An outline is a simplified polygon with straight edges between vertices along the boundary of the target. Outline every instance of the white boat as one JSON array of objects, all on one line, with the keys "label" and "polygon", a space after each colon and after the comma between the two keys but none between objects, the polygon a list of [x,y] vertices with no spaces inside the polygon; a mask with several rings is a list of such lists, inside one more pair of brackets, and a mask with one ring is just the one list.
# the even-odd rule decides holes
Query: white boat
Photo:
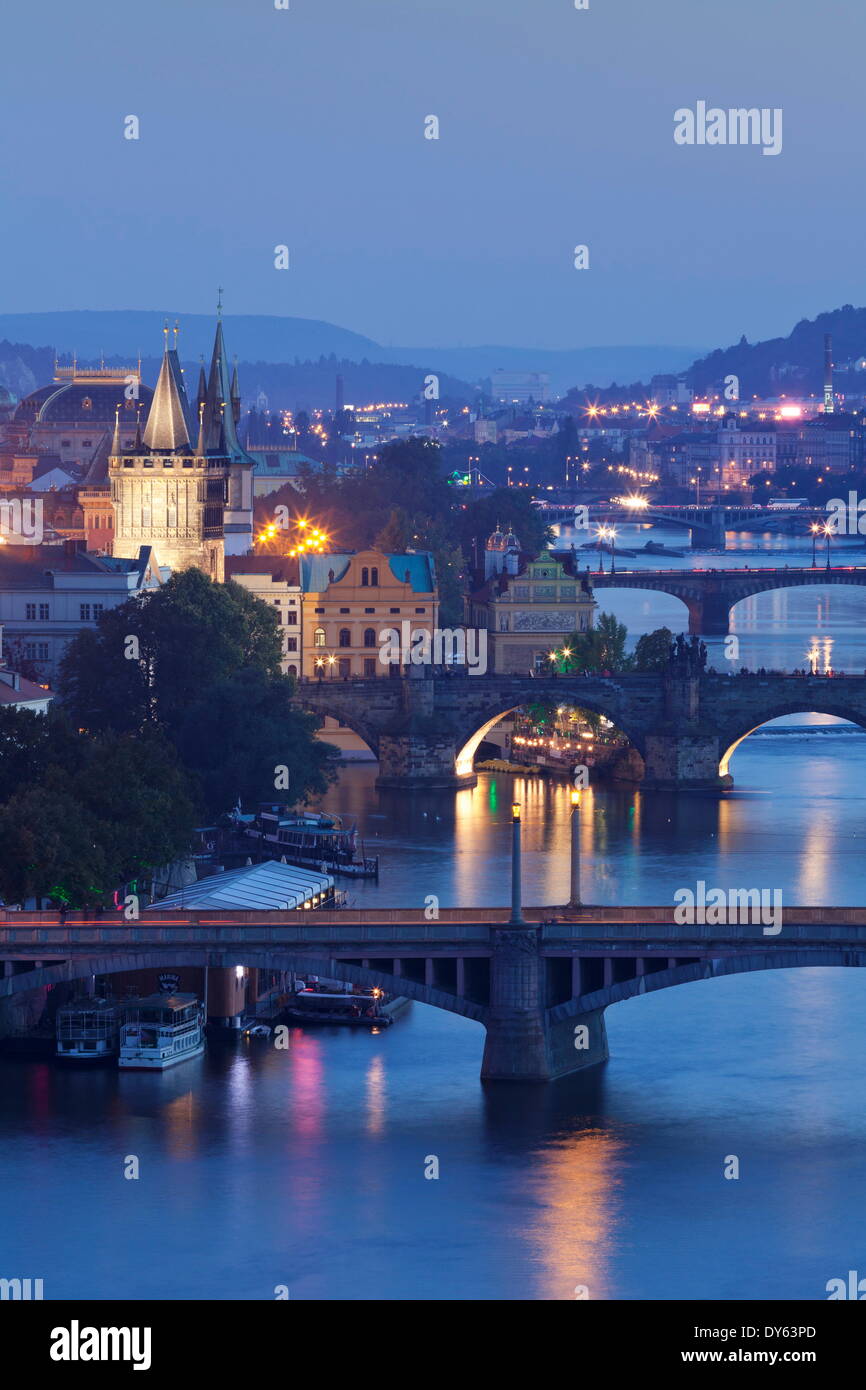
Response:
[{"label": "white boat", "polygon": [[114,1002],[95,997],[77,998],[58,1009],[56,1017],[56,1056],[60,1059],[92,1063],[105,1060],[117,1054],[119,1018]]},{"label": "white boat", "polygon": [[204,1013],[202,1003],[192,994],[156,994],[127,1001],[123,1004],[124,1022],[120,1030],[119,1065],[120,1069],[163,1070],[201,1055],[204,1051]]}]

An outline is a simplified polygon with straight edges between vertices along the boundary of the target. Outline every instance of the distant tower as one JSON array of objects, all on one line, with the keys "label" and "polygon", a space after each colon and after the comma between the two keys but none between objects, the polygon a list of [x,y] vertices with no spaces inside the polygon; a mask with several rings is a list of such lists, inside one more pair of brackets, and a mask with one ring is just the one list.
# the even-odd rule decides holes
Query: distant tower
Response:
[{"label": "distant tower", "polygon": [[505,543],[506,539],[497,523],[496,529],[488,538],[485,547],[485,560],[484,567],[485,581],[503,572],[505,562]]},{"label": "distant tower", "polygon": [[344,410],[344,379],[342,374],[337,374],[336,379],[335,409],[338,414]]},{"label": "distant tower", "polygon": [[834,413],[835,408],[833,384],[832,335],[826,334],[824,338],[824,414]]}]

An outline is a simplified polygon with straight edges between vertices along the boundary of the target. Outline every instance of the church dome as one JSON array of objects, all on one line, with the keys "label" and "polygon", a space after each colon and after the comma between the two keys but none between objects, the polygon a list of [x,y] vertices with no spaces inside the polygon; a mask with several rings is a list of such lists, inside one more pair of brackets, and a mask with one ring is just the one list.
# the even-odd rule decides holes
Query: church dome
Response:
[{"label": "church dome", "polygon": [[496,529],[489,537],[486,543],[486,550],[491,551],[499,551],[505,549],[505,538],[502,532],[497,525]]}]

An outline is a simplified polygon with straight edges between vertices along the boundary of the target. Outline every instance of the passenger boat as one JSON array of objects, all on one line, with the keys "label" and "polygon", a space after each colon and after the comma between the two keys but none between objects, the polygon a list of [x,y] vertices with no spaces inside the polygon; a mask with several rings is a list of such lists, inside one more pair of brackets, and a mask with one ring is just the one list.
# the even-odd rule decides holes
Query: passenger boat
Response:
[{"label": "passenger boat", "polygon": [[119,1019],[116,1004],[112,1001],[94,997],[82,997],[71,1001],[58,1009],[56,1016],[56,1056],[64,1060],[93,1063],[113,1058],[118,1049]]},{"label": "passenger boat", "polygon": [[123,1004],[124,1021],[120,1030],[119,1065],[120,1069],[163,1070],[201,1055],[204,1050],[204,1008],[194,994],[156,994],[127,1001]]},{"label": "passenger boat", "polygon": [[359,844],[356,824],[347,829],[339,815],[312,811],[292,811],[286,806],[268,803],[260,806],[257,815],[244,815],[238,810],[232,813],[233,822],[247,836],[293,863],[323,865],[326,872],[358,877],[378,878],[378,857],[356,859]]},{"label": "passenger boat", "polygon": [[317,990],[308,986],[295,993],[285,1008],[286,1017],[296,1023],[322,1023],[361,1027],[388,1027],[395,1021],[390,1015],[381,1013],[382,1007],[387,1001],[381,991],[376,990],[363,994]]}]

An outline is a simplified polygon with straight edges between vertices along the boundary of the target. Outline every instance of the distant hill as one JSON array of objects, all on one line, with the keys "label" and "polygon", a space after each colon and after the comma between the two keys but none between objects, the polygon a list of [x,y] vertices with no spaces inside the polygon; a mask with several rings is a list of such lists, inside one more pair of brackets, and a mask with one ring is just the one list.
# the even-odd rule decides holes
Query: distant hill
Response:
[{"label": "distant hill", "polygon": [[[839,365],[866,355],[866,309],[845,305],[838,309],[820,314],[813,320],[800,320],[789,335],[751,344],[743,337],[736,345],[715,351],[693,363],[687,374],[688,383],[698,392],[706,391],[722,382],[726,376],[732,374],[738,376],[741,397],[798,393],[820,393],[823,382],[824,334],[832,333],[834,362]],[[844,376],[839,374],[836,381],[837,388],[844,390]]]},{"label": "distant hill", "polygon": [[[591,381],[600,386],[648,377],[657,372],[683,371],[696,356],[695,347],[593,347],[559,350],[494,345],[471,347],[385,347],[369,338],[323,321],[264,315],[226,315],[225,328],[228,350],[243,362],[270,364],[315,363],[332,355],[343,362],[415,368],[420,375],[432,370],[472,384],[483,380],[498,368],[548,372],[554,394],[562,394],[577,382]],[[102,354],[129,363],[140,353],[148,358],[159,352],[163,323],[180,319],[180,354],[192,361],[212,350],[214,315],[180,314],[172,310],[65,311],[0,315],[0,339],[54,349],[61,355],[76,352],[80,359],[98,360]]]}]

